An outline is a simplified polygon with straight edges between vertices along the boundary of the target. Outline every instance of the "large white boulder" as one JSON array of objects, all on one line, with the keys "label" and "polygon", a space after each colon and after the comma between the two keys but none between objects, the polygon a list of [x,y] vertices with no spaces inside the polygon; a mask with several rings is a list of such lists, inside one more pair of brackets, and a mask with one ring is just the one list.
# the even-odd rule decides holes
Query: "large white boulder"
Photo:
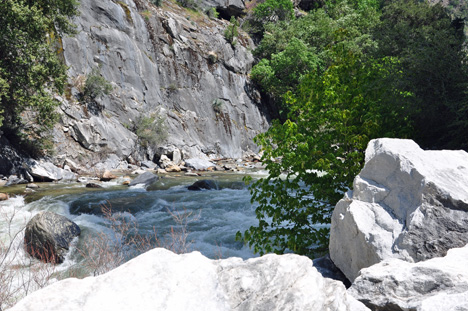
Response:
[{"label": "large white boulder", "polygon": [[67,279],[53,284],[28,296],[13,307],[11,311],[31,310],[66,311],[84,310],[89,311],[165,310],[190,311],[257,310],[273,311],[294,310],[300,311],[311,310],[346,310],[350,311],[369,310],[364,305],[348,295],[343,284],[334,280],[323,278],[312,265],[312,261],[306,257],[291,254],[285,255],[269,255],[244,261],[238,257],[221,260],[210,260],[197,252],[181,255],[177,255],[165,249],[154,249],[103,275],[81,279]]},{"label": "large white boulder", "polygon": [[448,249],[464,246],[468,241],[468,154],[463,151],[424,151],[412,140],[384,139],[371,140],[367,148],[364,168],[354,181],[353,190],[348,192],[338,204],[333,212],[330,239],[330,255],[333,261],[352,282],[358,276],[360,270],[389,258],[397,258],[410,262],[416,262],[446,255]]},{"label": "large white boulder", "polygon": [[35,181],[59,181],[59,180],[63,181],[76,180],[77,176],[73,172],[59,168],[49,162],[42,161],[38,161],[33,159],[29,159],[25,165],[29,173],[33,176]]},{"label": "large white boulder", "polygon": [[348,291],[353,296],[366,304],[373,310],[407,310],[430,311],[468,310],[468,267],[462,263],[468,262],[468,246],[449,250],[447,256],[435,258],[416,263],[411,263],[397,259],[390,259],[362,270],[360,275],[355,281]]},{"label": "large white boulder", "polygon": [[210,161],[204,159],[196,158],[191,158],[186,160],[185,161],[185,165],[196,170],[205,170],[209,168],[209,167],[213,167],[216,165]]}]

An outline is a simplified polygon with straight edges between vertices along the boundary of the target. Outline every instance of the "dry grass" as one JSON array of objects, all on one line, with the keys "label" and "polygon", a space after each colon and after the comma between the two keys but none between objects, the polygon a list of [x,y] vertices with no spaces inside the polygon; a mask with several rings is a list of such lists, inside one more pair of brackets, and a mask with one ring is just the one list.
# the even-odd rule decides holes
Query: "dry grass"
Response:
[{"label": "dry grass", "polygon": [[129,260],[147,251],[156,247],[162,247],[170,250],[178,254],[187,252],[191,250],[191,242],[187,240],[189,232],[187,228],[190,223],[198,219],[200,215],[194,215],[193,212],[184,210],[183,212],[168,211],[175,222],[176,226],[171,227],[171,231],[161,238],[157,235],[155,228],[151,234],[141,234],[138,224],[135,219],[120,213],[113,213],[112,209],[110,204],[103,204],[101,208],[110,233],[99,232],[94,236],[84,241],[78,250],[84,259],[84,266],[88,273],[96,276],[107,272],[119,266]]},{"label": "dry grass", "polygon": [[85,88],[86,78],[86,76],[81,74],[79,74],[79,75],[73,78],[72,81],[73,86],[81,93],[83,93]]}]

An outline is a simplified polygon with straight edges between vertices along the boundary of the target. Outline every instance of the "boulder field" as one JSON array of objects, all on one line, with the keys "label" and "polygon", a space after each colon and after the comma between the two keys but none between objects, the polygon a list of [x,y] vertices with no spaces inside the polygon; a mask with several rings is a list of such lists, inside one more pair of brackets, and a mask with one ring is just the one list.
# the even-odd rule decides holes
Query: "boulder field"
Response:
[{"label": "boulder field", "polygon": [[370,142],[366,151],[366,162],[362,171],[355,179],[353,187],[336,206],[332,217],[330,247],[330,258],[349,280],[351,285],[347,291],[342,282],[325,277],[309,258],[292,254],[280,255],[268,255],[243,261],[239,258],[211,260],[196,252],[178,255],[163,249],[154,249],[101,276],[63,280],[30,295],[13,307],[12,311],[39,309],[50,310],[293,310],[390,310],[438,311],[468,310],[468,249],[467,243],[468,217],[468,153],[461,151],[424,151],[412,140],[378,139]]}]

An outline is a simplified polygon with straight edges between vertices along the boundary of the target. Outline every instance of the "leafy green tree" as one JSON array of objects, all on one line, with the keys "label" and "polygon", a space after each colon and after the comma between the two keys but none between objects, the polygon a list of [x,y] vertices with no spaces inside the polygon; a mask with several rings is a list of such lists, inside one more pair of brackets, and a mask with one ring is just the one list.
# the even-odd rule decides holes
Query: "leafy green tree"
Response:
[{"label": "leafy green tree", "polygon": [[272,55],[271,60],[263,59],[252,69],[251,74],[252,79],[262,86],[263,90],[277,98],[281,98],[287,91],[294,91],[304,75],[313,70],[319,67],[319,57],[314,53],[312,48],[310,48],[300,40],[293,37],[281,52]]},{"label": "leafy green tree", "polygon": [[468,138],[465,123],[468,118],[466,111],[466,96],[468,77],[466,52],[464,45],[463,20],[452,20],[441,5],[431,5],[425,2],[413,0],[399,0],[389,2],[383,7],[382,22],[373,32],[379,47],[374,55],[378,57],[388,56],[397,57],[400,61],[400,69],[405,73],[399,81],[399,88],[414,93],[410,111],[415,128],[415,138],[420,145],[429,148],[468,148]]},{"label": "leafy green tree", "polygon": [[254,15],[257,20],[263,23],[292,20],[294,17],[294,6],[291,0],[267,0],[259,5],[254,9]]},{"label": "leafy green tree", "polygon": [[370,6],[363,9],[355,8],[346,1],[342,1],[340,6],[336,6],[329,10],[318,9],[301,18],[288,23],[282,22],[274,24],[270,23],[265,26],[266,32],[259,46],[255,51],[255,55],[263,59],[253,67],[251,74],[252,79],[259,85],[262,90],[270,95],[275,105],[280,107],[280,113],[283,118],[287,114],[288,106],[284,105],[283,96],[287,91],[295,92],[302,78],[314,69],[323,72],[333,61],[330,46],[340,46],[356,54],[363,54],[366,50],[377,47],[372,37],[371,30],[379,20],[379,15],[375,8]]},{"label": "leafy green tree", "polygon": [[[322,60],[330,59],[326,56],[330,50],[330,46],[337,44],[344,44],[355,53],[360,53],[371,48],[376,48],[376,42],[373,40],[371,31],[379,21],[379,13],[374,7],[368,7],[364,9],[356,9],[347,1],[341,1],[340,6],[335,7],[327,10],[321,8],[310,12],[306,16],[293,20],[288,23],[283,22],[277,23],[272,23],[265,25],[265,33],[260,44],[254,52],[256,57],[270,59],[272,55],[283,51],[293,37],[300,40],[310,48],[315,50]],[[325,61],[324,64],[330,63]]]},{"label": "leafy green tree", "polygon": [[73,0],[62,0],[56,1],[44,0],[36,1],[14,0],[2,0],[0,6],[0,129],[6,136],[11,138],[18,137],[22,134],[33,140],[38,138],[42,129],[52,126],[55,120],[54,113],[57,103],[53,98],[53,92],[62,93],[66,78],[66,67],[60,60],[59,49],[62,35],[72,33],[74,29],[68,18],[75,15],[77,3]]},{"label": "leafy green tree", "polygon": [[370,139],[383,136],[398,137],[409,135],[411,130],[406,120],[405,101],[410,94],[398,91],[392,83],[394,76],[400,76],[396,60],[389,58],[379,60],[365,59],[339,46],[332,50],[335,61],[323,74],[312,72],[302,80],[296,96],[289,92],[286,102],[289,106],[289,118],[283,123],[276,120],[267,132],[256,137],[256,141],[264,152],[263,159],[270,176],[254,181],[251,185],[252,201],[257,201],[256,215],[259,220],[258,226],[253,226],[243,233],[238,233],[237,238],[242,239],[261,254],[271,252],[283,253],[288,250],[301,254],[313,256],[326,250],[328,239],[328,227],[333,207],[351,186],[353,179],[363,166],[364,150]]}]

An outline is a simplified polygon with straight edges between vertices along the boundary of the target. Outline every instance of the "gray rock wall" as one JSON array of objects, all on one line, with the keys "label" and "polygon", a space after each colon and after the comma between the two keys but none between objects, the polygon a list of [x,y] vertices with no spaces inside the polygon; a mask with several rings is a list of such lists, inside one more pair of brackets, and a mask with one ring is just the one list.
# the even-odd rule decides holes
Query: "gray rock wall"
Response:
[{"label": "gray rock wall", "polygon": [[[224,38],[224,30],[229,22],[221,20],[211,20],[201,13],[190,12],[170,2],[165,2],[162,8],[155,7],[144,0],[105,1],[82,0],[80,6],[81,15],[74,20],[78,33],[74,37],[62,39],[65,63],[69,66],[70,87],[61,107],[63,114],[61,126],[56,127],[54,135],[57,148],[56,164],[61,165],[65,158],[92,166],[99,162],[104,162],[107,155],[114,154],[121,160],[133,159],[137,160],[152,159],[156,150],[141,147],[134,132],[135,126],[141,117],[156,114],[165,117],[168,130],[168,139],[161,145],[167,148],[180,148],[184,157],[203,157],[205,153],[216,157],[240,157],[245,150],[257,150],[251,138],[268,128],[269,120],[260,103],[260,96],[250,85],[248,74],[254,61],[251,54],[252,42],[247,37],[241,38],[236,46],[232,47]],[[98,98],[95,103],[85,103],[79,100],[80,84],[94,68],[99,68],[102,76],[113,84],[111,95]],[[215,99],[220,103],[217,107],[212,106]]]}]

